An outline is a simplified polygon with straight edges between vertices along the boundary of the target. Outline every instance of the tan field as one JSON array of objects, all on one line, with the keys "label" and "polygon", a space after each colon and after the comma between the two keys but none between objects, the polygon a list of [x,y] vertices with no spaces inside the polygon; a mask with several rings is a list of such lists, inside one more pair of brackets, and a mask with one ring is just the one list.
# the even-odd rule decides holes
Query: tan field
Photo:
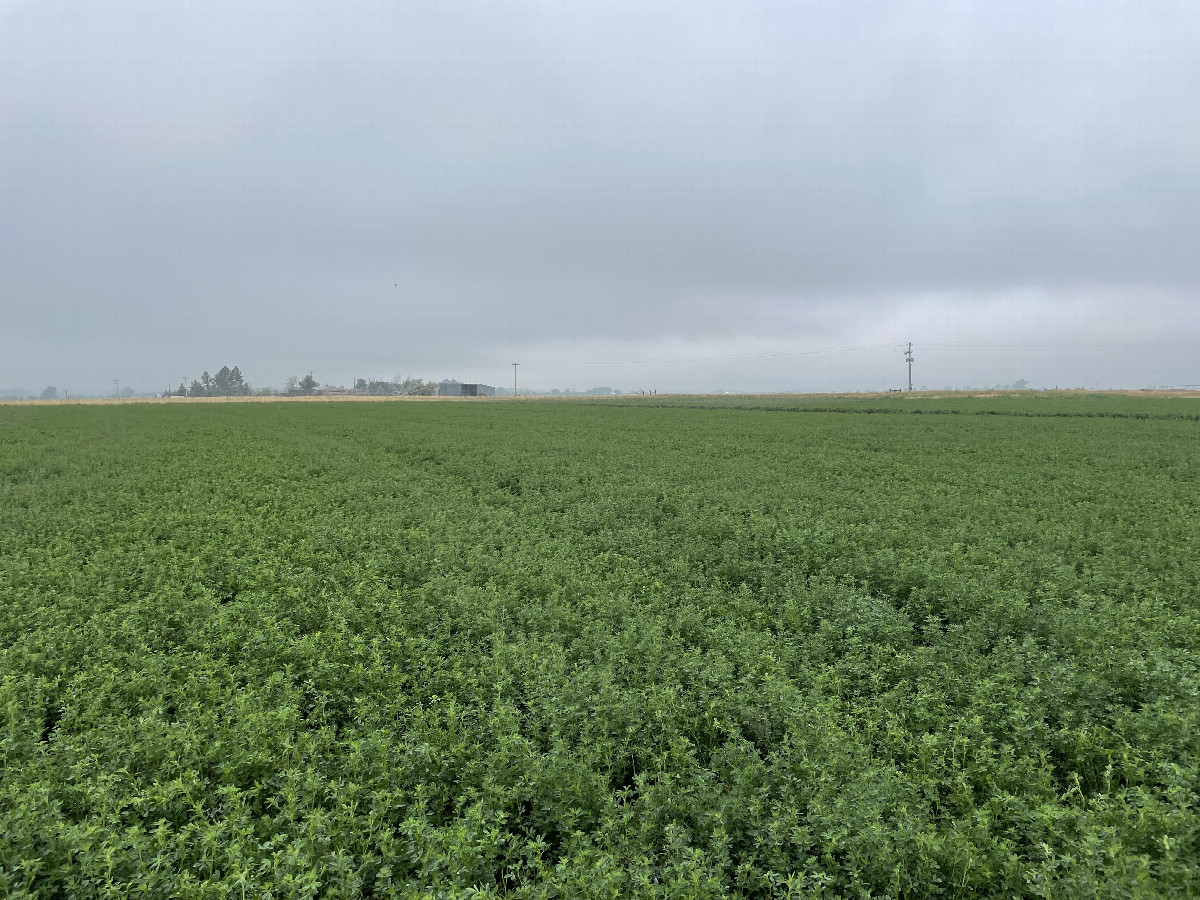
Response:
[{"label": "tan field", "polygon": [[[325,396],[241,396],[194,398],[165,397],[56,399],[0,399],[1,405],[30,405],[34,406],[209,403],[270,403],[283,402],[314,403],[343,402],[501,402],[514,400],[567,401],[584,399],[595,400],[595,395],[522,395],[515,397],[372,396],[366,395],[341,394]],[[734,394],[679,394],[661,393],[644,397],[631,393],[616,395],[624,399],[665,399],[671,397],[760,397],[810,399],[838,399],[894,398],[903,400],[946,398],[992,398],[996,397],[1105,395],[1156,398],[1200,398],[1199,390],[1159,390],[1151,389],[1090,391],[1081,389],[1057,389],[1053,390],[990,390],[883,392]]]}]

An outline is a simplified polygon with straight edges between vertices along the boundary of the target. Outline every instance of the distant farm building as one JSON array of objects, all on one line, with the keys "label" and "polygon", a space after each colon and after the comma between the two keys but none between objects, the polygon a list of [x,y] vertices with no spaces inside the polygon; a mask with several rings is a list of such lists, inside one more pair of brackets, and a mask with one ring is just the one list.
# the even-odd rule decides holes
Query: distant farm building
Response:
[{"label": "distant farm building", "polygon": [[437,396],[442,397],[495,397],[496,388],[490,385],[475,383],[462,383],[452,379],[445,379],[437,384]]}]

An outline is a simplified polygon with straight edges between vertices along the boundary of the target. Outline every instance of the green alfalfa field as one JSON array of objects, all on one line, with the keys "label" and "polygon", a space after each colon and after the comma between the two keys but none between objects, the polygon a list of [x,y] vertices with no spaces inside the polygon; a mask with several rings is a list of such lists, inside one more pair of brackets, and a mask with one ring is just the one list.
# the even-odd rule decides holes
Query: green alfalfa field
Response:
[{"label": "green alfalfa field", "polygon": [[1200,897],[1200,400],[1030,395],[988,398],[652,398],[595,402],[196,403],[0,406],[0,895],[13,898],[220,897]]}]

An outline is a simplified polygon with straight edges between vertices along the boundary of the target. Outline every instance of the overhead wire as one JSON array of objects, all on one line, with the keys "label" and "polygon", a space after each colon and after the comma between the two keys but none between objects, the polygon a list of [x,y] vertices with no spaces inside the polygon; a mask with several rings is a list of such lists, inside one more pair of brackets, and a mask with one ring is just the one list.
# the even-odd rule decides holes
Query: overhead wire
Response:
[{"label": "overhead wire", "polygon": [[[681,363],[713,363],[828,355],[897,349],[902,350],[906,345],[901,342],[860,346],[728,355],[699,355],[627,360],[612,359],[601,361],[571,361],[568,365],[578,367],[598,367],[666,365]],[[1009,341],[977,342],[941,341],[921,342],[915,346],[922,351],[976,350],[983,349],[1056,349],[1073,348],[1104,349],[1138,344],[1151,345],[1190,345],[1191,341],[1181,340],[1130,339],[1118,341],[1060,340],[1052,341]]]}]

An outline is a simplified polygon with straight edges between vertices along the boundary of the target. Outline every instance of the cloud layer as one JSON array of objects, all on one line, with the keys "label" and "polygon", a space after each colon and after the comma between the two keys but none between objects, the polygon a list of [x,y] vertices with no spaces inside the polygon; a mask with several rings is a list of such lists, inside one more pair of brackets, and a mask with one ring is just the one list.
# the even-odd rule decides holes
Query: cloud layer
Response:
[{"label": "cloud layer", "polygon": [[99,390],[115,377],[150,390],[229,362],[264,384],[310,369],[331,380],[402,373],[504,382],[514,359],[545,387],[656,386],[668,390],[828,389],[896,386],[902,373],[901,340],[926,345],[931,387],[1016,380],[1108,386],[1200,382],[1190,348],[1199,334],[1200,64],[1194,51],[1200,12],[1185,2],[830,3],[798,4],[347,3],[298,5],[213,3],[0,3],[0,299],[5,309],[0,383]]}]

